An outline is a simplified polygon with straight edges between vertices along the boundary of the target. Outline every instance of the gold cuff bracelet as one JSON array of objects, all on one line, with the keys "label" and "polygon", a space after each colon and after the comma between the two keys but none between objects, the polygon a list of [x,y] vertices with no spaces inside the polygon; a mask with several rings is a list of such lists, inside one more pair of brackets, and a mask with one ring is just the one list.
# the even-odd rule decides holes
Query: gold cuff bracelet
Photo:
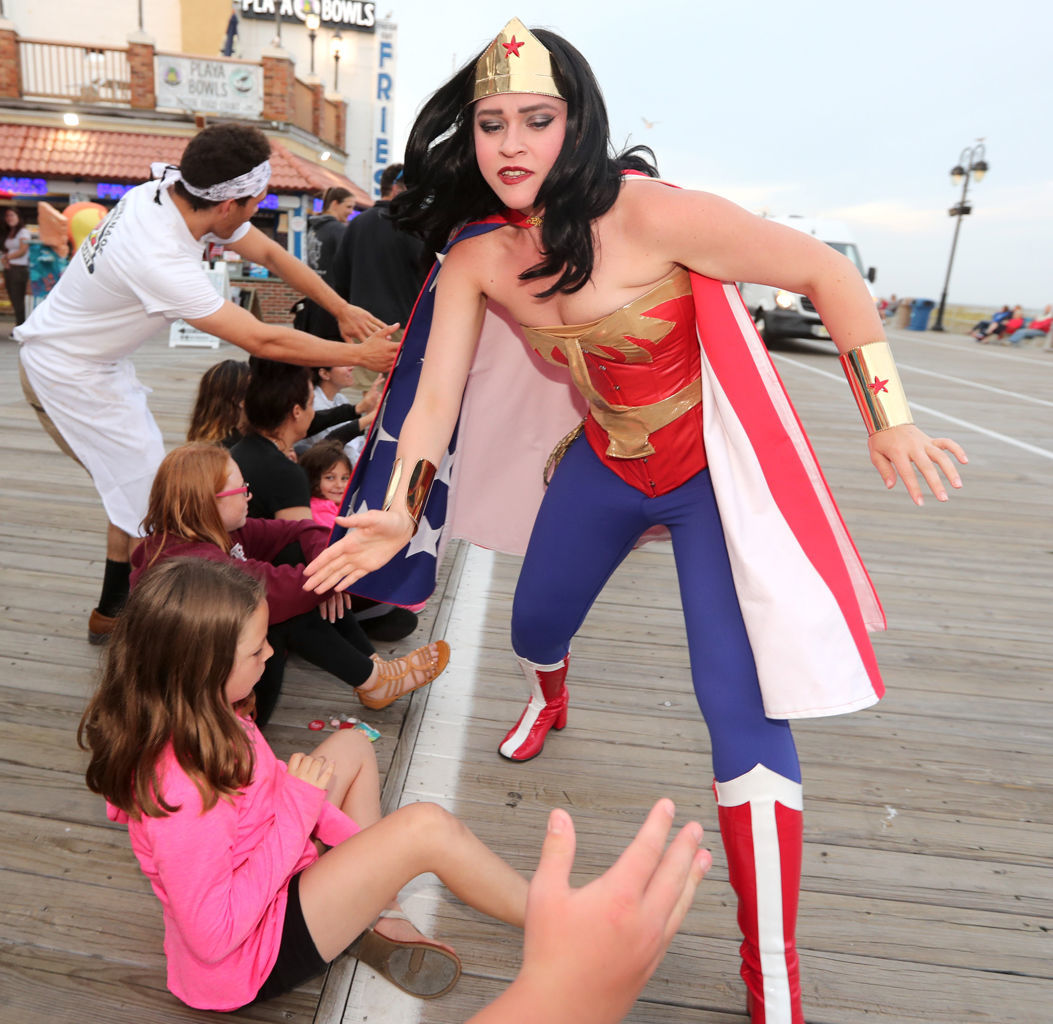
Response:
[{"label": "gold cuff bracelet", "polygon": [[[407,510],[414,524],[413,532],[415,536],[437,469],[429,460],[421,459],[416,463],[409,480],[406,498]],[[385,495],[383,510],[386,511],[390,509],[398,490],[401,477],[402,459],[398,457],[394,462]]]},{"label": "gold cuff bracelet", "polygon": [[841,363],[869,434],[892,427],[913,423],[913,420],[888,342],[880,341],[864,344],[840,355]]}]

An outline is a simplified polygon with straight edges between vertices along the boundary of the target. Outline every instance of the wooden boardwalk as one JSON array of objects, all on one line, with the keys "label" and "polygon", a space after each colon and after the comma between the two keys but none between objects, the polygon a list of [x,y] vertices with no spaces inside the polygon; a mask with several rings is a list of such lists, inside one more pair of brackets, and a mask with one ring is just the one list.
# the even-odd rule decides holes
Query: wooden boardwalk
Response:
[{"label": "wooden boardwalk", "polygon": [[[1050,637],[1053,485],[1053,355],[979,347],[962,337],[903,332],[893,342],[918,421],[933,434],[950,433],[970,449],[966,488],[944,507],[930,499],[922,510],[885,491],[867,461],[863,432],[834,359],[814,347],[790,345],[775,357],[884,601],[891,631],[875,640],[889,695],[871,711],[796,725],[805,779],[806,839],[799,937],[806,1011],[810,1024],[877,1022],[1040,1024],[1053,1020],[1053,641]],[[629,1019],[639,1024],[741,1024],[745,1019],[737,965],[734,915],[709,788],[708,741],[691,693],[671,555],[659,545],[633,554],[606,588],[575,643],[570,724],[535,762],[516,766],[498,758],[494,748],[518,711],[521,687],[506,642],[517,560],[453,544],[421,632],[449,638],[455,653],[443,680],[369,720],[378,726],[387,806],[427,798],[444,803],[525,872],[534,864],[549,807],[565,805],[577,822],[581,878],[607,867],[658,794],[672,795],[682,818],[699,817],[709,831],[716,862],[679,937]],[[86,475],[56,451],[20,398],[13,343],[0,341],[0,657],[0,776],[0,1024],[107,1022],[154,1024],[218,1019],[183,1007],[165,991],[159,910],[120,830],[106,823],[99,800],[86,791],[73,733],[91,687],[97,654],[84,637],[101,576],[104,519]],[[460,1022],[502,987],[518,968],[519,936],[478,916],[424,878],[412,886],[406,905],[462,953],[466,976],[452,995],[429,1005],[409,1000],[345,957],[322,983],[227,1019],[239,1022]],[[192,391],[203,368],[237,350],[170,350],[158,339],[136,361],[168,443],[180,442]],[[311,744],[307,721],[357,706],[340,684],[296,664],[268,736],[281,757]]]}]

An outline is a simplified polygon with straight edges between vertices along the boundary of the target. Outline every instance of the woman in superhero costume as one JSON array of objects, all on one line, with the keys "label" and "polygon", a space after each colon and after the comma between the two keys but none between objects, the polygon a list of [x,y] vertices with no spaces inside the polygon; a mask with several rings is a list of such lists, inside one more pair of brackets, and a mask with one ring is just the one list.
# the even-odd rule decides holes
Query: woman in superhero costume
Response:
[{"label": "woman in superhero costume", "polygon": [[[342,521],[352,529],[307,568],[309,588],[352,587],[400,553],[411,556],[422,515],[436,528],[428,493],[464,404],[495,411],[503,401],[479,403],[464,389],[489,344],[508,344],[480,335],[488,302],[504,308],[542,360],[565,367],[588,408],[583,423],[563,440],[527,546],[512,612],[512,644],[531,689],[528,705],[499,748],[504,757],[523,761],[540,753],[548,731],[566,726],[569,643],[608,577],[645,532],[662,526],[671,537],[685,615],[694,689],[711,737],[719,820],[744,935],[742,971],[754,1024],[802,1023],[795,931],[802,839],[800,770],[788,719],[852,711],[876,702],[883,690],[866,630],[884,628],[883,614],[801,428],[732,282],[754,280],[808,295],[831,333],[868,429],[871,460],[890,489],[900,477],[913,500],[922,504],[919,474],[941,502],[961,480],[948,452],[964,463],[963,449],[949,439],[931,439],[913,425],[872,298],[854,265],[826,245],[802,233],[760,219],[715,196],[666,186],[639,148],[612,159],[604,101],[586,60],[562,38],[512,20],[479,58],[466,65],[424,106],[410,137],[404,171],[407,192],[393,204],[401,224],[445,252],[417,304],[391,388],[415,360],[412,336],[429,335],[416,393],[401,428],[381,412],[381,432],[398,440],[382,510],[353,478],[345,508],[371,507]],[[485,415],[492,459],[517,462],[506,446],[507,433]],[[469,439],[479,432],[461,415],[455,473],[466,479]],[[475,506],[490,497],[477,483],[465,498]]]}]

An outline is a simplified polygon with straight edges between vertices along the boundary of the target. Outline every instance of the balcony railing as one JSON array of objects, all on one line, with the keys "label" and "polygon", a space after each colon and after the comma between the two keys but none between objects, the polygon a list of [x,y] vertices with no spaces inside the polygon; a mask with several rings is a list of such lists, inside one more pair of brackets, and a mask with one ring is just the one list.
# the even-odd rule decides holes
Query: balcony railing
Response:
[{"label": "balcony railing", "polygon": [[130,73],[126,50],[101,46],[91,46],[20,38],[18,42],[23,97],[29,99],[48,99],[97,104],[129,105],[131,97]]},{"label": "balcony railing", "polygon": [[[23,38],[18,37],[18,70],[22,99],[55,101],[98,106],[133,107],[132,75],[128,49]],[[323,141],[326,145],[343,150],[340,120],[344,108],[342,103],[324,97],[321,90],[294,78],[291,109],[285,107],[275,114],[267,114],[266,78],[264,74],[263,119],[268,120],[284,120]],[[166,56],[183,58],[189,55],[156,53],[154,60]],[[224,64],[253,64],[245,61],[223,61]],[[221,58],[200,58],[214,62]],[[140,72],[139,89],[143,88]],[[156,97],[148,103],[156,104]]]}]

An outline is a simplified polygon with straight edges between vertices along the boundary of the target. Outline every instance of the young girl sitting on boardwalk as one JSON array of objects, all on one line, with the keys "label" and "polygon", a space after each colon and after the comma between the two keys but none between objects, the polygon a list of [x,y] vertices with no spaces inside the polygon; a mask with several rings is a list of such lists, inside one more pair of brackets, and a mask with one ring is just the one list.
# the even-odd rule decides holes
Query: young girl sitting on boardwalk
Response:
[{"label": "young girl sitting on boardwalk", "polygon": [[[377,765],[369,742],[358,731],[335,732],[310,754],[293,754],[287,765],[277,759],[251,720],[238,714],[237,704],[249,696],[271,651],[266,639],[268,615],[264,584],[233,565],[196,558],[176,558],[152,568],[134,590],[111,639],[100,685],[81,721],[77,739],[91,752],[87,786],[107,799],[110,819],[127,824],[133,849],[163,907],[169,990],[191,1007],[227,1011],[286,992],[319,973],[357,938],[354,954],[407,992],[423,997],[441,995],[455,984],[461,967],[453,951],[424,937],[405,919],[396,901],[399,890],[419,873],[434,872],[462,901],[491,916],[522,927],[526,908],[527,882],[441,807],[427,803],[411,804],[381,819]],[[313,840],[332,848],[320,856]]]},{"label": "young girl sitting on boardwalk", "polygon": [[167,558],[191,556],[237,564],[265,581],[270,619],[268,642],[277,651],[256,691],[256,722],[262,729],[278,701],[287,651],[291,651],[354,687],[361,704],[378,711],[406,694],[432,681],[444,670],[449,658],[449,646],[442,640],[420,648],[401,658],[381,660],[355,618],[345,612],[343,595],[324,599],[303,589],[302,563],[324,550],[330,531],[309,520],[257,519],[246,516],[252,491],[232,457],[218,444],[194,442],[176,448],[163,459],[151,488],[148,512],[143,524],[146,538],[133,554],[131,582],[134,588],[146,569]]},{"label": "young girl sitting on boardwalk", "polygon": [[311,489],[310,507],[313,519],[316,523],[331,529],[339,512],[339,508],[351,474],[351,462],[342,444],[338,441],[323,440],[310,448],[299,460],[301,466],[307,474]]}]

